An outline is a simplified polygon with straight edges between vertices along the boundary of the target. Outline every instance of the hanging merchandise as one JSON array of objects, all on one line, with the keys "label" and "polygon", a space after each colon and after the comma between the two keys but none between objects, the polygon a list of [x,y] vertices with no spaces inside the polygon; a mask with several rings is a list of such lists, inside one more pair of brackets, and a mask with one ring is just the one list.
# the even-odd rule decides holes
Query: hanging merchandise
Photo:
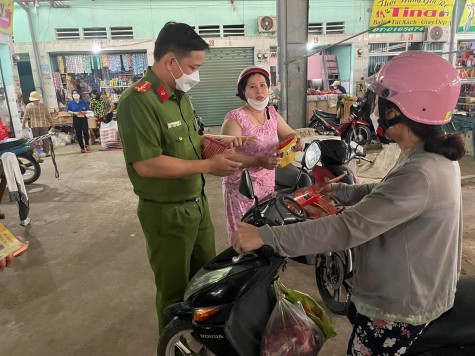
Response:
[{"label": "hanging merchandise", "polygon": [[115,54],[109,56],[109,67],[110,71],[115,73],[118,72],[122,72],[121,57],[120,55],[115,55]]},{"label": "hanging merchandise", "polygon": [[[61,91],[62,89],[62,84],[60,72],[53,72],[54,83],[55,85],[55,89]],[[64,68],[63,69],[64,71]]]},{"label": "hanging merchandise", "polygon": [[96,59],[96,67],[97,69],[101,69],[103,68],[102,63],[101,56],[97,56],[95,57]]},{"label": "hanging merchandise", "polygon": [[92,73],[93,60],[92,56],[88,55],[84,56],[86,57],[86,73]]},{"label": "hanging merchandise", "polygon": [[124,69],[124,71],[128,71],[130,70],[129,68],[128,55],[122,55],[120,56],[121,60],[122,66]]},{"label": "hanging merchandise", "polygon": [[62,56],[57,56],[57,60],[59,71],[62,74],[66,73],[65,72],[65,68],[63,58]]},{"label": "hanging merchandise", "polygon": [[102,67],[109,67],[109,55],[105,54],[103,54],[101,58],[102,60]]},{"label": "hanging merchandise", "polygon": [[132,58],[132,54],[129,53],[128,56],[128,64],[129,68],[133,68],[134,67]]}]

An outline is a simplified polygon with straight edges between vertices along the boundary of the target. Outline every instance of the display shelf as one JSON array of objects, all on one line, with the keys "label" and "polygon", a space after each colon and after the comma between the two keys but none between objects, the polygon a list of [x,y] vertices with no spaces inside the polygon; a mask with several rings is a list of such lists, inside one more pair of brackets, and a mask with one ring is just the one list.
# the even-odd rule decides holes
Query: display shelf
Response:
[{"label": "display shelf", "polygon": [[457,105],[464,105],[471,106],[475,105],[475,103],[465,103],[457,102]]},{"label": "display shelf", "polygon": [[471,77],[469,78],[461,79],[461,82],[464,83],[475,83],[475,77]]},{"label": "display shelf", "polygon": [[[118,85],[120,86],[101,86],[100,89],[116,88],[127,88],[131,86],[132,85],[128,86],[122,86]],[[475,81],[475,78],[474,79]]]}]

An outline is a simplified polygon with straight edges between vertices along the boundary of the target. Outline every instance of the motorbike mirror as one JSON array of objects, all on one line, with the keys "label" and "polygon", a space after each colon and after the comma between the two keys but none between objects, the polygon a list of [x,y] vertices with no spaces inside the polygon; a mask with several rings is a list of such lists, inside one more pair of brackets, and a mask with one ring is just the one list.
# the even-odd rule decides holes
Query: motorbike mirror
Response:
[{"label": "motorbike mirror", "polygon": [[242,172],[240,180],[239,191],[240,193],[249,199],[254,199],[255,195],[253,189],[252,181],[249,173],[247,169],[245,167]]},{"label": "motorbike mirror", "polygon": [[311,169],[315,166],[316,166],[319,161],[321,157],[321,150],[318,141],[313,141],[305,150],[304,156],[302,160],[302,166],[306,168],[307,169]]}]

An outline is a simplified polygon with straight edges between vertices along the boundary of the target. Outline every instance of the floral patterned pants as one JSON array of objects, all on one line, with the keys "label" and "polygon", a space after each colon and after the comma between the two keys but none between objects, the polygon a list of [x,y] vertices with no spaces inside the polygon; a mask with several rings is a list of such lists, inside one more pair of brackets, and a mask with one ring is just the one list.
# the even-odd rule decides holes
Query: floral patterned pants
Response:
[{"label": "floral patterned pants", "polygon": [[403,355],[410,346],[424,329],[427,324],[418,325],[414,325],[398,322],[389,322],[379,319],[373,319],[357,313],[354,323],[353,330],[348,346],[347,355],[367,356],[372,355],[386,356],[395,355]]}]

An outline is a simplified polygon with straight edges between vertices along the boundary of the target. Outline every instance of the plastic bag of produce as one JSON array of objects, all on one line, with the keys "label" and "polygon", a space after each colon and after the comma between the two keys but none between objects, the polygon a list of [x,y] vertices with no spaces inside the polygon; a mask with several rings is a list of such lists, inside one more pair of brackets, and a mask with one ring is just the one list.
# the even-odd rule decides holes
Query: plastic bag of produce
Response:
[{"label": "plastic bag of produce", "polygon": [[306,314],[300,303],[293,304],[286,300],[279,287],[275,284],[276,289],[277,301],[266,327],[261,345],[261,356],[306,356],[317,355],[323,345],[324,339],[323,334],[319,328]]}]

